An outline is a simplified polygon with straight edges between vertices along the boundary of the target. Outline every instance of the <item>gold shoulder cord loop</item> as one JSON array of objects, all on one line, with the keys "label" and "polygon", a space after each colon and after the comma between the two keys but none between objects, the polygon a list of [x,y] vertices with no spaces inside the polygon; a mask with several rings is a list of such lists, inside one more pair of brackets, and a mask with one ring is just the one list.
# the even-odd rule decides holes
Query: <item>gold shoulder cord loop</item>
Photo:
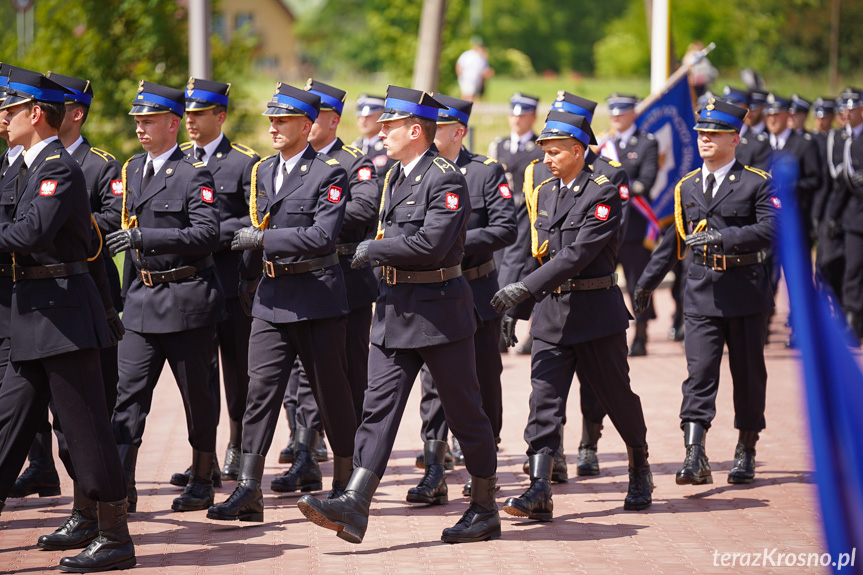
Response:
[{"label": "gold shoulder cord loop", "polygon": [[103,238],[101,232],[97,223],[94,217],[91,212],[90,218],[99,239],[99,248],[94,256],[87,258],[87,262],[91,262],[97,259],[100,255],[102,251],[103,247]]},{"label": "gold shoulder cord loop", "polygon": [[[121,224],[121,229],[129,229],[137,226],[137,217],[135,216],[129,217],[127,202],[127,168],[131,160],[131,158],[124,163],[121,173],[123,194],[122,197]],[[101,240],[101,234],[100,236],[100,242]]]},{"label": "gold shoulder cord loop", "polygon": [[[678,260],[683,260],[687,255],[689,248],[685,248],[681,255],[681,239],[685,239],[687,235],[685,231],[685,227],[683,219],[683,212],[681,202],[681,187],[683,182],[694,174],[700,170],[695,170],[680,180],[676,186],[674,192],[674,215],[676,231],[677,250],[676,253]],[[696,226],[692,233],[703,231],[707,226],[706,219],[702,219]]]},{"label": "gold shoulder cord loop", "polygon": [[542,182],[538,186],[533,187],[535,164],[540,160],[536,159],[529,164],[525,171],[525,177],[523,187],[523,191],[531,225],[531,254],[539,260],[541,266],[543,263],[542,258],[547,255],[548,249],[548,239],[540,247],[538,244],[538,233],[535,226],[538,212],[538,199],[539,189],[545,184],[555,178],[550,178]]},{"label": "gold shoulder cord loop", "polygon": [[375,235],[375,240],[382,239],[384,236],[384,231],[382,223],[383,211],[384,211],[386,195],[388,190],[388,183],[392,172],[395,167],[395,165],[386,172],[379,210],[379,218],[376,236]]},{"label": "gold shoulder cord loop", "polygon": [[251,221],[253,226],[259,230],[263,230],[268,226],[270,214],[268,213],[264,216],[263,221],[259,221],[257,206],[257,174],[259,166],[265,160],[261,159],[252,168],[249,206]]}]

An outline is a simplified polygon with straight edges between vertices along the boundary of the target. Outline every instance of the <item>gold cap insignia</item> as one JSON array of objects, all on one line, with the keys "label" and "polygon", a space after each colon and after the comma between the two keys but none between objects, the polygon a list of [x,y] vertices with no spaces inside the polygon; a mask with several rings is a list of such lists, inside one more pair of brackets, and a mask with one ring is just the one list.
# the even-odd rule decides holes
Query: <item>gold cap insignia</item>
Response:
[{"label": "gold cap insignia", "polygon": [[309,78],[306,83],[303,89],[307,91],[310,90],[312,86],[313,80],[312,78]]},{"label": "gold cap insignia", "polygon": [[282,86],[282,83],[280,82],[279,81],[276,85],[275,90],[275,94],[278,94]]},{"label": "gold cap insignia", "polygon": [[709,112],[715,109],[715,98],[711,97],[708,101],[706,108]]},{"label": "gold cap insignia", "polygon": [[194,90],[195,78],[191,77],[190,77],[187,83],[187,89],[190,90]]},{"label": "gold cap insignia", "polygon": [[564,92],[563,90],[559,90],[557,93],[556,101],[563,101],[565,96],[564,97]]},{"label": "gold cap insignia", "polygon": [[140,93],[142,93],[144,89],[144,81],[142,80],[140,80],[138,86],[137,92]]},{"label": "gold cap insignia", "polygon": [[228,83],[227,86],[225,93],[226,97],[227,95],[228,97],[231,86],[231,83]]}]

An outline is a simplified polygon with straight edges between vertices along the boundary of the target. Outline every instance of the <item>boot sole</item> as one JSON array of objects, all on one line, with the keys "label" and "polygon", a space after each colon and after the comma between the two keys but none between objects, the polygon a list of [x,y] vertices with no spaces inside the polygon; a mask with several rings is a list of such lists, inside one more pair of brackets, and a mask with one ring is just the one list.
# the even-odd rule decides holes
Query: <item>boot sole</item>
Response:
[{"label": "boot sole", "polygon": [[317,525],[321,527],[335,531],[338,537],[350,543],[357,544],[362,543],[363,535],[356,532],[345,524],[333,521],[321,513],[314,507],[303,501],[299,501],[298,507],[305,517]]},{"label": "boot sole", "polygon": [[212,498],[209,502],[205,502],[201,504],[179,504],[173,503],[171,509],[177,512],[200,511],[206,510],[210,507],[214,505],[214,501]]},{"label": "boot sole", "polygon": [[174,474],[169,481],[170,484],[179,487],[185,487],[188,483],[188,478],[185,479],[185,482],[183,479],[177,478],[178,474]]},{"label": "boot sole", "polygon": [[258,512],[250,513],[242,513],[238,515],[225,515],[213,513],[208,511],[207,516],[208,519],[224,521],[232,521],[255,522],[263,522],[264,518],[263,512],[257,513]]},{"label": "boot sole", "polygon": [[122,560],[112,564],[98,567],[73,567],[60,565],[59,568],[61,571],[78,573],[100,572],[114,570],[123,570],[132,568],[137,564],[136,557]]},{"label": "boot sole", "polygon": [[280,455],[278,461],[279,464],[292,464],[294,461],[294,456],[286,457],[284,457]]},{"label": "boot sole", "polygon": [[30,495],[36,494],[40,497],[48,497],[61,495],[61,489],[59,485],[55,487],[48,487],[39,489],[29,490],[25,493],[19,492],[11,493],[7,496],[10,498],[25,498]]},{"label": "boot sole", "polygon": [[36,546],[42,549],[50,551],[57,551],[75,549],[82,549],[88,547],[91,542],[95,539],[98,533],[94,533],[93,537],[84,541],[66,544],[48,543],[37,542]]},{"label": "boot sole", "polygon": [[751,484],[754,480],[754,478],[736,477],[729,475],[726,481],[730,484]]},{"label": "boot sole", "polygon": [[576,471],[577,475],[581,477],[590,476],[596,476],[600,475],[600,469],[577,467]]},{"label": "boot sole", "polygon": [[680,477],[676,477],[675,481],[677,485],[696,485],[713,484],[713,479],[712,475],[710,476],[699,478]]},{"label": "boot sole", "polygon": [[321,491],[323,488],[323,482],[317,482],[315,483],[310,483],[294,487],[284,487],[273,483],[270,487],[271,491],[278,493],[310,492],[315,491]]},{"label": "boot sole", "polygon": [[421,496],[408,494],[405,500],[409,503],[413,503],[431,505],[443,505],[448,503],[448,495],[446,494],[433,497],[429,498]]},{"label": "boot sole", "polygon": [[652,505],[652,501],[645,503],[636,505],[625,502],[623,509],[629,511],[638,511],[643,510],[648,508]]},{"label": "boot sole", "polygon": [[474,537],[466,537],[442,534],[441,541],[452,544],[477,542],[493,540],[501,538],[501,530],[500,526],[498,526],[490,532]]},{"label": "boot sole", "polygon": [[553,519],[553,512],[546,512],[534,513],[523,510],[516,507],[504,505],[503,509],[507,514],[518,517],[523,517],[544,522],[551,522]]}]

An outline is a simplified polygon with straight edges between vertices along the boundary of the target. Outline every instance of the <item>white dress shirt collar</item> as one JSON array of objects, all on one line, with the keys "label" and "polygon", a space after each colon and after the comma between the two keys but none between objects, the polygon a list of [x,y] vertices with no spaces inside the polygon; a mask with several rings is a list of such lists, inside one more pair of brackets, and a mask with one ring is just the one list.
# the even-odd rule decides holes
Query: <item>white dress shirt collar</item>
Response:
[{"label": "white dress shirt collar", "polygon": [[51,136],[34,145],[24,153],[24,163],[27,167],[29,169],[43,149],[50,143],[58,139],[58,136]]}]

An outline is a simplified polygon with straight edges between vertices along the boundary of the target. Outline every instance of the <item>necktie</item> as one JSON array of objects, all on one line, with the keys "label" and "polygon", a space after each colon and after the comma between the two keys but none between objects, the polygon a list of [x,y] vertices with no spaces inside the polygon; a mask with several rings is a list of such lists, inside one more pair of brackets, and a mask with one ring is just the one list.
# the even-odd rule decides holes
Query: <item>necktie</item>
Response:
[{"label": "necktie", "polygon": [[712,200],[713,196],[715,182],[715,178],[714,174],[710,173],[707,177],[707,186],[704,192],[705,199],[708,206]]},{"label": "necktie", "polygon": [[145,192],[147,188],[155,174],[153,163],[152,161],[148,161],[146,165],[142,181],[141,194]]},{"label": "necktie", "polygon": [[26,185],[27,173],[28,167],[27,169],[26,163],[22,161],[21,165],[19,166],[18,177],[16,184],[16,195],[19,195],[21,191]]},{"label": "necktie", "polygon": [[8,152],[3,158],[2,163],[0,163],[0,177],[2,177],[6,172],[9,166]]},{"label": "necktie", "polygon": [[559,211],[559,208],[569,189],[567,186],[562,185],[559,192],[555,208],[555,212]]},{"label": "necktie", "polygon": [[405,172],[402,170],[395,184],[392,189],[390,196],[391,198],[395,192],[405,180],[406,178]]},{"label": "necktie", "polygon": [[197,147],[195,149],[195,156],[198,161],[203,161],[203,159],[206,153],[204,149],[205,148]]}]

